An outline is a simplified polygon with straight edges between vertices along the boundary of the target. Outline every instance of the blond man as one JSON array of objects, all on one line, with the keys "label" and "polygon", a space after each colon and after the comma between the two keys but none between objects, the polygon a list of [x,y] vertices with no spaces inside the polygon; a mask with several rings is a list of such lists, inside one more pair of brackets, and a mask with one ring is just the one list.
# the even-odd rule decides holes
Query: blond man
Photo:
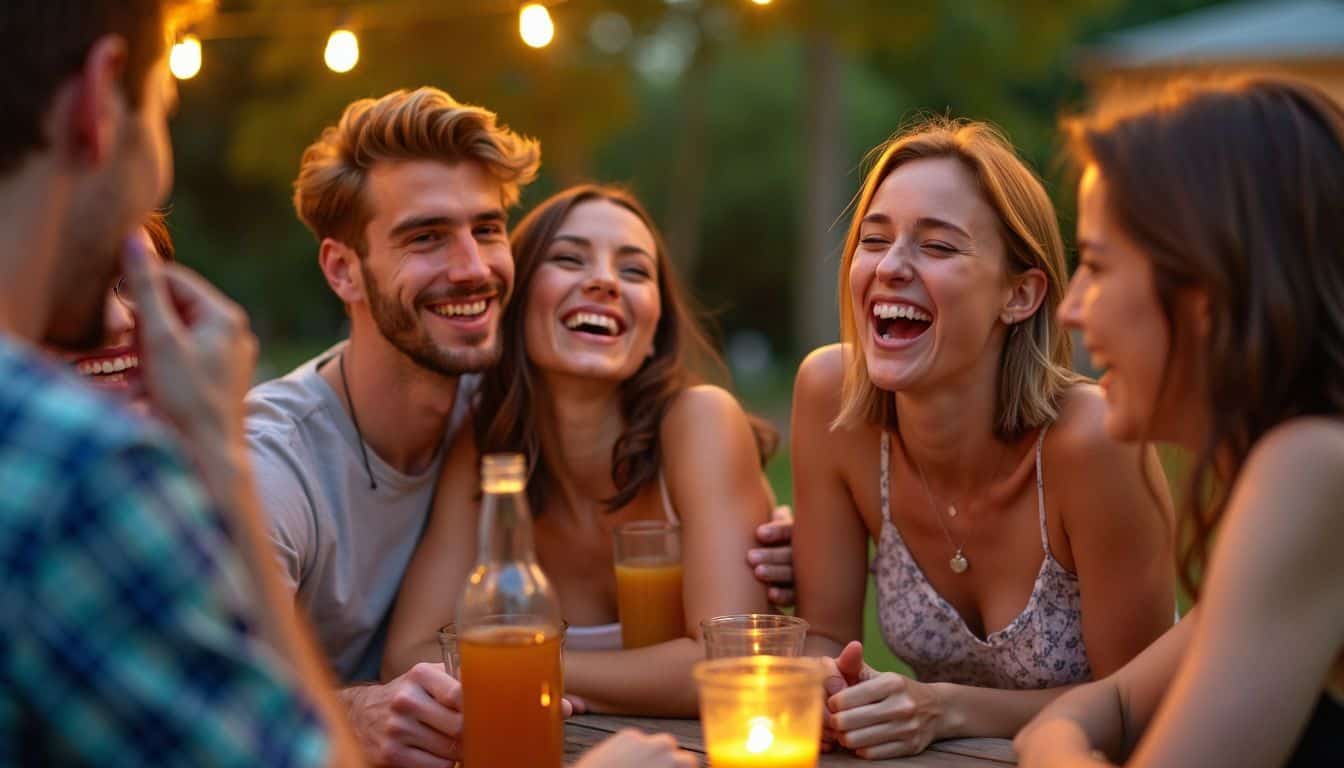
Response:
[{"label": "blond man", "polygon": [[435,766],[455,756],[461,725],[458,684],[439,667],[425,664],[386,684],[375,685],[387,613],[428,513],[444,444],[462,423],[471,379],[462,375],[492,364],[498,356],[497,316],[512,287],[513,272],[506,232],[506,210],[517,201],[520,186],[532,180],[539,164],[539,146],[499,125],[488,110],[460,104],[438,89],[424,88],[356,102],[304,152],[294,196],[297,212],[319,241],[319,264],[329,286],[345,305],[350,318],[350,337],[282,378],[256,387],[248,396],[247,436],[272,537],[297,604],[310,616],[329,661],[347,687],[340,693],[366,751],[377,763]]}]

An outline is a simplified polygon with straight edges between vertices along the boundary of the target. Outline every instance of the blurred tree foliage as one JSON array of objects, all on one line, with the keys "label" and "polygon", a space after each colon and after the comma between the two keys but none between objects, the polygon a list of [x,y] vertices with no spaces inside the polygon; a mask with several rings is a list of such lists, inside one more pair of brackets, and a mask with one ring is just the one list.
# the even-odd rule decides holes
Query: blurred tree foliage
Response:
[{"label": "blurred tree foliage", "polygon": [[[497,111],[506,124],[543,141],[543,178],[524,194],[524,207],[569,183],[589,179],[627,183],[646,201],[665,229],[677,261],[724,332],[749,329],[763,333],[788,368],[827,326],[834,338],[834,273],[845,208],[861,180],[865,152],[923,111],[987,119],[1002,126],[1030,161],[1050,175],[1058,114],[1082,98],[1071,64],[1079,44],[1106,32],[1209,3],[1205,0],[906,0],[779,0],[762,8],[743,0],[567,0],[552,6],[557,39],[544,50],[529,50],[518,39],[516,5],[508,0],[222,0],[219,16],[200,31],[207,37],[204,70],[180,86],[183,109],[173,128],[179,172],[170,221],[182,255],[249,308],[272,373],[342,334],[344,315],[316,268],[314,243],[293,214],[289,192],[302,149],[354,99],[427,83]],[[321,64],[326,35],[339,23],[358,31],[362,57],[354,72],[337,76]],[[811,325],[797,322],[804,311],[819,315]]]}]

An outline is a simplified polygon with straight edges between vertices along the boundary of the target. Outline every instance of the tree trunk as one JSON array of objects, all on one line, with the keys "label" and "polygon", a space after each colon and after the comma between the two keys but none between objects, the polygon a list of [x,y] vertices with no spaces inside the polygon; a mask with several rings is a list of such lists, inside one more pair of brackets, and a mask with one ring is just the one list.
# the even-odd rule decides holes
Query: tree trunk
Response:
[{"label": "tree trunk", "polygon": [[841,60],[834,43],[824,31],[814,30],[807,41],[804,61],[806,86],[805,113],[806,170],[798,266],[795,273],[794,325],[796,341],[804,352],[839,339],[839,325],[836,301],[838,258],[844,232],[843,222],[836,224],[844,206],[843,125],[841,86]]},{"label": "tree trunk", "polygon": [[688,280],[693,278],[701,256],[699,250],[703,215],[702,208],[709,164],[710,144],[706,139],[708,90],[713,58],[702,43],[693,55],[691,64],[683,74],[679,89],[681,110],[681,118],[675,150],[675,161],[670,174],[666,214],[665,231],[668,248],[680,271]]}]

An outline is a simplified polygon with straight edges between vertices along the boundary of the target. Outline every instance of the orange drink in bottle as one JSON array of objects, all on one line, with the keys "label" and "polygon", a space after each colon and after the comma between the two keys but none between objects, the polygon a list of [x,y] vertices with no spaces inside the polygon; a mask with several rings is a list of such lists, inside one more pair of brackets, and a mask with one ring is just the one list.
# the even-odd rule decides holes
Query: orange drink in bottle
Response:
[{"label": "orange drink in bottle", "polygon": [[562,645],[565,631],[557,599],[536,560],[526,493],[526,462],[521,454],[490,454],[482,457],[482,497],[477,560],[459,599],[456,624],[458,660],[463,693],[463,761],[468,768],[561,768],[563,760],[563,726],[560,707],[563,693]]},{"label": "orange drink in bottle", "polygon": [[563,689],[561,634],[546,626],[495,626],[479,626],[463,634],[458,641],[462,672],[465,766],[560,766],[563,759],[564,738],[560,700]]}]

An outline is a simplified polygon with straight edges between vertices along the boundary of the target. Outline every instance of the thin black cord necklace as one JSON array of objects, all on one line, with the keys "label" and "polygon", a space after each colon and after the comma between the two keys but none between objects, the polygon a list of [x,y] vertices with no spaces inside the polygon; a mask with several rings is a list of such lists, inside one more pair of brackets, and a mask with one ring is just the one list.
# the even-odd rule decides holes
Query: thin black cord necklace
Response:
[{"label": "thin black cord necklace", "polygon": [[344,393],[348,404],[351,417],[356,433],[362,459],[370,480],[370,489],[376,490],[377,486],[373,475],[364,440],[359,426],[354,404],[350,392],[345,367],[345,351],[342,350],[338,362]]}]

